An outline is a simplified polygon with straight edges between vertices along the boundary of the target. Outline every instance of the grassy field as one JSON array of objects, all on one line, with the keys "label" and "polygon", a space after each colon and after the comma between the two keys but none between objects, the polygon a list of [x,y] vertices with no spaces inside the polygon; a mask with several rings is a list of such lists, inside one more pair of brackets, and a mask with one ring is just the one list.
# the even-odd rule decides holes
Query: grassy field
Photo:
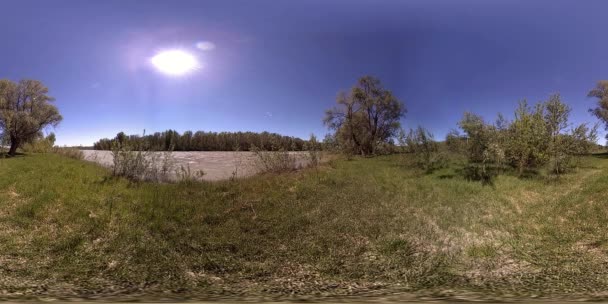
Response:
[{"label": "grassy field", "polygon": [[608,160],[601,155],[583,158],[581,168],[558,179],[541,175],[527,180],[501,174],[490,187],[460,177],[458,164],[427,175],[401,165],[399,155],[334,161],[320,168],[281,175],[265,175],[231,182],[160,184],[144,183],[136,184],[110,177],[106,170],[96,165],[51,154],[38,154],[0,160],[0,298],[23,297],[74,297],[85,298],[139,296],[176,298],[255,295],[273,297],[381,294],[395,292],[411,292],[418,295],[457,297],[466,295],[540,297],[605,298],[608,287]]}]

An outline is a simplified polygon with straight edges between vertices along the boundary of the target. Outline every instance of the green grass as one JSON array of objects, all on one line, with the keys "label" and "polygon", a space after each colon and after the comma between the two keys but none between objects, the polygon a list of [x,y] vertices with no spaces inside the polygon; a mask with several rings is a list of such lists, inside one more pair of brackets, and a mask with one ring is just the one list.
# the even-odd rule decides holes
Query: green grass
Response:
[{"label": "green grass", "polygon": [[146,295],[152,297],[206,297],[219,295],[314,296],[380,293],[400,291],[439,295],[479,294],[496,296],[601,297],[608,286],[608,161],[599,157],[585,157],[581,168],[558,179],[540,176],[526,179],[501,174],[490,187],[467,181],[459,175],[457,165],[425,175],[399,164],[399,156],[338,160],[317,170],[309,170],[288,174],[259,176],[233,182],[168,184],[134,183],[110,177],[106,170],[92,164],[51,154],[36,154],[0,160],[0,298],[25,296],[80,297],[113,297]]}]

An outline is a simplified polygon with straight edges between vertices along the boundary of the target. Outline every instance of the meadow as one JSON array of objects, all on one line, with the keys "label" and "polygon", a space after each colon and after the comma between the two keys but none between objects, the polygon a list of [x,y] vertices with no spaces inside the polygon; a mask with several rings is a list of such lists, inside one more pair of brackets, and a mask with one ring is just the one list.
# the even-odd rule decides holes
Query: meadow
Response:
[{"label": "meadow", "polygon": [[135,182],[111,176],[109,170],[95,164],[50,153],[22,155],[0,161],[0,299],[84,298],[89,299],[153,298],[196,299],[252,296],[256,297],[301,299],[402,293],[434,298],[604,298],[608,287],[608,213],[607,208],[608,156],[600,154],[580,158],[579,168],[557,177],[544,172],[523,178],[507,172],[496,177],[490,184],[467,180],[462,173],[465,161],[451,160],[448,166],[429,174],[407,165],[403,155],[338,158],[316,167],[283,174],[264,174],[230,181],[161,183]]}]

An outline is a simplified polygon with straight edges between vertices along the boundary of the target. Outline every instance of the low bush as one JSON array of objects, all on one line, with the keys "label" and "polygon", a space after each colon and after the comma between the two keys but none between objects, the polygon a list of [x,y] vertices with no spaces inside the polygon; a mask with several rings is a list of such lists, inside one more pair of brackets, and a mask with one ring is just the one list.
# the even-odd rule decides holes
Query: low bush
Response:
[{"label": "low bush", "polygon": [[182,182],[189,183],[198,181],[202,180],[202,179],[206,173],[202,170],[194,170],[196,171],[191,170],[190,164],[185,166],[181,165],[180,168],[175,170],[176,177],[177,181]]},{"label": "low bush", "polygon": [[173,170],[174,164],[173,158],[171,152],[167,151],[160,154],[145,150],[144,147],[134,147],[130,145],[116,141],[113,146],[112,153],[113,164],[112,165],[112,175],[123,177],[133,181],[145,180],[154,181],[170,181],[169,173]]},{"label": "low bush", "polygon": [[249,149],[255,154],[256,159],[255,159],[257,168],[262,172],[269,173],[278,173],[294,171],[298,169],[297,160],[295,155],[290,153],[284,150],[272,151],[266,151],[262,150],[255,146],[253,146]]},{"label": "low bush", "polygon": [[52,149],[52,152],[69,158],[80,160],[84,159],[84,155],[83,152],[75,148],[61,147],[56,147]]},{"label": "low bush", "polygon": [[466,180],[473,181],[480,181],[484,185],[493,185],[495,179],[498,175],[501,169],[498,167],[491,165],[475,163],[468,163],[463,169],[463,175]]},{"label": "low bush", "polygon": [[402,129],[398,137],[400,145],[406,154],[405,161],[406,163],[424,170],[429,173],[446,166],[447,160],[447,156],[444,154],[439,152],[439,147],[432,134],[427,130],[420,126],[415,129],[411,129],[407,134]]},{"label": "low bush", "polygon": [[37,135],[35,138],[25,143],[21,148],[22,151],[28,153],[49,153],[54,152],[54,146],[56,139],[55,133],[51,133],[45,137],[41,134]]}]

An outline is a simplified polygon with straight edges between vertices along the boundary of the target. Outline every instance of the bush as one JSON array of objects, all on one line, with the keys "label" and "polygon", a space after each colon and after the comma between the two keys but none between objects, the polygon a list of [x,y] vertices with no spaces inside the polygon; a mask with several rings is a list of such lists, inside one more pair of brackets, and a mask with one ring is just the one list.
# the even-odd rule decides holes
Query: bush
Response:
[{"label": "bush", "polygon": [[30,141],[25,143],[21,148],[24,152],[29,153],[49,153],[53,152],[54,145],[56,138],[54,133],[50,133],[46,138],[41,134],[40,134]]},{"label": "bush", "polygon": [[406,134],[402,129],[398,138],[401,146],[406,154],[413,156],[413,158],[407,157],[407,160],[413,160],[414,166],[424,170],[428,173],[446,166],[447,158],[444,154],[439,153],[438,144],[434,140],[433,134],[432,134],[427,130],[420,126],[419,126],[414,130],[410,129],[409,133]]},{"label": "bush", "polygon": [[306,143],[305,148],[307,152],[308,160],[308,166],[316,168],[320,164],[322,155],[321,152],[321,145],[317,140],[315,135],[311,134],[309,141]]},{"label": "bush", "polygon": [[83,160],[84,156],[83,152],[75,148],[70,148],[66,147],[60,148],[61,147],[57,147],[53,148],[52,152],[60,155],[66,157],[79,160]]},{"label": "bush", "polygon": [[201,180],[204,176],[206,173],[202,170],[192,171],[190,165],[186,165],[186,166],[181,165],[179,169],[176,169],[175,173],[176,175],[177,180],[181,182],[189,183]]},{"label": "bush", "polygon": [[123,177],[133,181],[141,180],[160,181],[168,181],[170,173],[174,167],[174,163],[172,155],[170,151],[166,151],[161,154],[156,153],[146,150],[141,144],[136,147],[129,144],[125,141],[121,140],[120,136],[117,136],[117,140],[113,142],[112,153],[113,164],[112,165],[112,175]]},{"label": "bush", "polygon": [[470,181],[480,181],[484,185],[492,185],[496,176],[499,174],[500,168],[493,165],[486,164],[480,163],[470,163],[465,166],[463,170],[463,174],[466,179]]},{"label": "bush", "polygon": [[294,171],[298,169],[296,156],[292,154],[285,150],[273,151],[264,151],[253,145],[250,149],[256,157],[256,164],[258,168],[261,172],[278,173]]}]

